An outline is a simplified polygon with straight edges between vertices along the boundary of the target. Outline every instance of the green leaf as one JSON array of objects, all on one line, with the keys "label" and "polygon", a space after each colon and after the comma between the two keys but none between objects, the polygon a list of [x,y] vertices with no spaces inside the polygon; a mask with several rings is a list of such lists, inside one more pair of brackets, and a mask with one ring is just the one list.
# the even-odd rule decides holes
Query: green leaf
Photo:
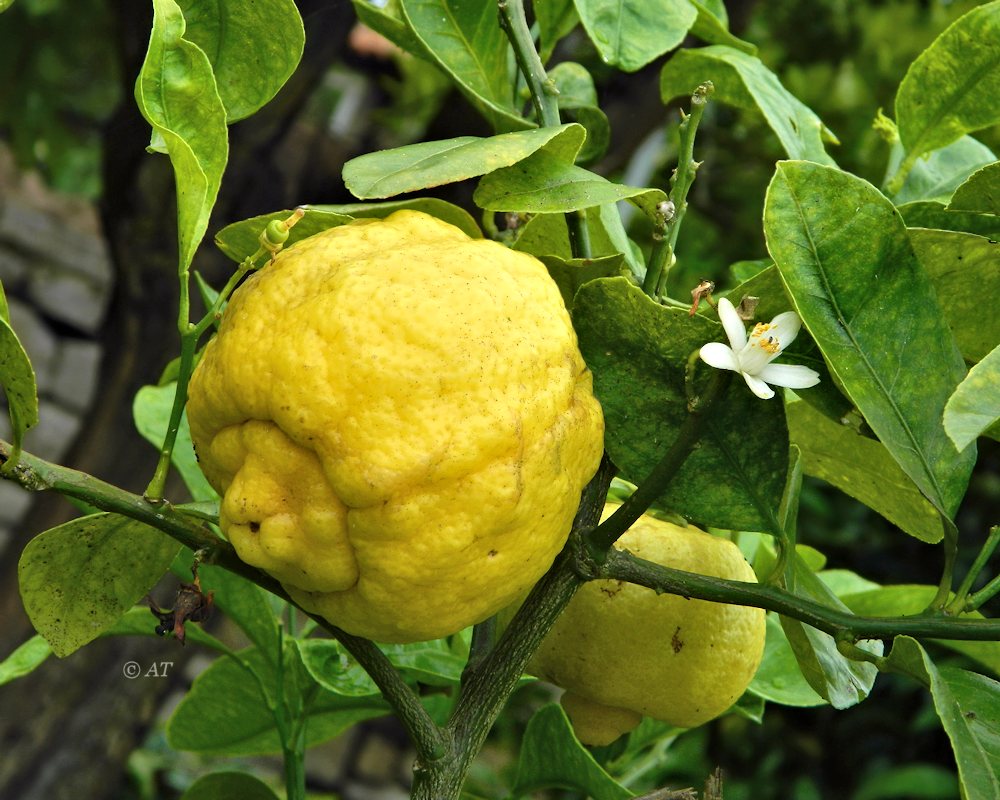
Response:
[{"label": "green leaf", "polygon": [[[996,157],[990,149],[970,136],[964,136],[951,144],[917,160],[910,170],[902,187],[892,198],[895,205],[921,200],[948,202],[957,188],[981,167],[995,161]],[[897,143],[893,148],[887,172],[890,177],[895,173],[904,154],[901,146]]]},{"label": "green leaf", "polygon": [[51,655],[52,651],[47,641],[40,635],[35,635],[18,647],[6,658],[0,664],[0,686],[29,674],[46,660]]},{"label": "green leaf", "polygon": [[[254,217],[230,224],[218,232],[215,237],[215,244],[227,256],[238,263],[255,253],[260,246],[259,237],[270,221],[288,219],[293,212],[289,210],[282,210]],[[285,249],[297,242],[328,229],[349,223],[354,218],[349,215],[311,207],[304,207],[305,215],[288,231],[289,236],[284,245]]]},{"label": "green leaf", "polygon": [[954,772],[937,765],[913,763],[887,769],[878,768],[865,778],[850,800],[951,800],[958,796],[957,778]]},{"label": "green leaf", "polygon": [[[167,723],[167,740],[174,749],[210,754],[238,756],[281,753],[282,747],[274,716],[261,692],[261,683],[272,694],[279,681],[273,664],[256,649],[242,651],[236,657],[222,656],[197,677],[188,693]],[[315,696],[305,711],[305,746],[311,746],[332,738],[358,722],[387,714],[389,709],[384,700],[377,696],[347,697],[322,690],[304,669],[300,669],[293,686],[285,686],[300,698]]]},{"label": "green leaf", "polygon": [[549,704],[538,710],[529,721],[522,740],[516,776],[512,793],[517,798],[547,788],[574,789],[595,800],[627,800],[634,795],[610,776],[598,763],[591,754],[576,738],[566,714],[558,704]]},{"label": "green leaf", "polygon": [[207,228],[210,213],[215,202],[228,156],[228,137],[225,108],[217,90],[211,64],[200,47],[183,38],[186,23],[175,0],[153,0],[154,18],[148,52],[136,83],[135,92],[139,110],[153,128],[154,137],[162,138],[174,169],[177,195],[179,257],[179,273],[186,271]]},{"label": "green leaf", "polygon": [[538,257],[545,265],[560,291],[568,309],[572,310],[574,298],[580,287],[591,280],[604,277],[610,277],[620,274],[625,260],[621,253],[608,256],[588,259],[564,259],[558,256],[545,255]]},{"label": "green leaf", "polygon": [[[165,437],[176,390],[176,382],[162,386],[144,386],[137,393],[133,401],[133,418],[138,432],[157,449],[161,447]],[[195,501],[206,501],[217,500],[219,496],[207,481],[198,464],[192,441],[185,411],[182,415],[171,460]]]},{"label": "green leaf", "polygon": [[560,213],[608,204],[627,199],[652,217],[656,205],[666,200],[666,194],[660,189],[629,187],[611,182],[599,175],[564,161],[557,156],[542,150],[512,166],[494,171],[483,177],[473,196],[473,201],[482,208],[492,211],[521,211],[529,213]]},{"label": "green leaf", "polygon": [[[804,677],[813,690],[837,709],[845,709],[862,702],[869,694],[879,672],[874,665],[866,662],[850,660],[841,655],[832,636],[792,618],[781,616],[780,622]],[[808,567],[797,553],[794,558],[794,594],[844,612],[847,608]],[[883,645],[880,641],[862,642],[857,645],[877,655],[882,655]]]},{"label": "green leaf", "polygon": [[535,0],[532,5],[539,32],[539,54],[543,64],[548,62],[557,43],[575,28],[579,22],[579,18],[572,0]]},{"label": "green leaf", "polygon": [[278,620],[271,602],[272,596],[256,585],[241,577],[222,568],[203,564],[199,569],[199,577],[204,592],[214,592],[214,603],[225,613],[228,618],[239,626],[250,640],[269,658],[274,658],[278,651],[280,636]]},{"label": "green leaf", "polygon": [[972,234],[953,231],[912,228],[908,232],[913,249],[935,287],[945,317],[965,360],[972,362],[978,362],[1000,343],[1000,315],[993,313],[990,307],[991,299],[1000,298],[1000,248],[996,241]]},{"label": "green leaf", "polygon": [[375,695],[379,694],[379,689],[364,670],[337,641],[328,639],[310,639],[297,641],[304,666],[310,674],[325,690],[342,696],[357,697]]},{"label": "green leaf", "polygon": [[2,282],[0,280],[0,321],[6,322],[9,326],[10,321],[9,308]]},{"label": "green leaf", "polygon": [[[0,317],[0,386],[6,395],[9,415],[11,420],[12,442],[15,450],[19,449],[26,431],[38,423],[38,400],[35,374],[27,354],[10,325],[6,314]],[[4,298],[4,309],[6,312],[6,302]]]},{"label": "green leaf", "polygon": [[[857,615],[875,617],[900,616],[912,616],[924,613],[936,596],[937,586],[904,584],[885,586],[862,590],[841,595],[843,602]],[[1000,676],[1000,642],[951,640],[932,640],[938,645],[962,654],[982,665],[995,675]],[[961,615],[968,618],[983,619],[982,615],[977,612]]]},{"label": "green leaf", "polygon": [[424,142],[364,155],[350,160],[344,165],[343,176],[346,187],[359,199],[378,199],[473,178],[517,163],[546,146],[563,160],[571,163],[578,153],[586,135],[583,126],[571,123],[557,127],[539,128],[484,138],[467,136],[447,140]]},{"label": "green leaf", "polygon": [[955,191],[948,206],[948,210],[986,213],[996,216],[1000,216],[1000,162],[995,162],[984,167],[975,172],[962,184]]},{"label": "green leaf", "polygon": [[1000,218],[990,214],[948,210],[943,203],[931,201],[917,201],[899,206],[898,210],[909,228],[940,229],[965,232],[996,239],[1000,234]]},{"label": "green leaf", "polygon": [[873,509],[905,532],[924,542],[939,542],[943,536],[940,514],[922,494],[881,443],[859,434],[852,428],[832,421],[806,403],[797,401],[786,404],[790,440],[801,448],[804,468],[807,474],[820,478]]},{"label": "green leaf", "polygon": [[558,106],[564,118],[578,123],[584,126],[587,132],[587,137],[583,147],[577,157],[577,161],[585,164],[594,162],[605,154],[610,141],[610,124],[605,114],[600,110],[596,90],[592,76],[584,66],[574,62],[561,62],[548,72],[548,78],[554,82],[558,92]]},{"label": "green leaf", "polygon": [[217,89],[227,113],[227,122],[231,123],[250,116],[273,98],[297,67],[304,48],[304,31],[302,21],[293,0],[261,0],[239,5],[198,0],[178,0],[186,24],[185,39],[196,45],[206,54],[213,68]]},{"label": "green leaf", "polygon": [[466,2],[462,0],[400,0],[403,18],[432,60],[449,75],[456,85],[498,133],[534,127],[533,123],[523,118],[516,107],[509,66],[512,62],[512,52],[508,41],[500,27],[496,5],[489,2]]},{"label": "green leaf", "polygon": [[949,144],[963,135],[1000,122],[1000,107],[994,100],[1000,93],[1000,50],[994,45],[1000,37],[1000,2],[992,2],[971,10],[953,23],[911,64],[899,87],[895,103],[896,123],[901,141],[908,156],[918,157]]},{"label": "green leaf", "polygon": [[[625,479],[639,484],[669,448],[687,417],[685,377],[689,356],[707,342],[723,337],[721,326],[701,316],[689,317],[686,310],[657,305],[626,278],[605,278],[587,282],[576,295],[573,317],[582,352],[594,376],[594,389],[605,414],[607,451]],[[656,504],[704,525],[737,530],[778,532],[777,506],[784,487],[788,463],[788,437],[782,403],[759,400],[742,382],[735,379],[712,413],[699,447],[689,456]],[[700,384],[709,378],[707,366],[698,370]]]},{"label": "green leaf", "polygon": [[888,660],[888,668],[913,676],[930,689],[936,710],[954,751],[964,800],[996,800],[1000,794],[1000,684],[982,675],[953,668],[938,669],[918,642],[910,637],[901,636],[896,639]]},{"label": "green leaf", "polygon": [[100,513],[74,520],[39,534],[25,547],[18,565],[20,592],[27,613],[37,631],[44,636],[57,656],[64,657],[96,638],[139,600],[167,571],[181,546],[161,532],[142,523],[112,513]]},{"label": "green leaf", "polygon": [[689,0],[575,0],[577,11],[589,37],[605,62],[626,72],[634,72],[665,53],[679,46],[698,17],[698,12]]},{"label": "green leaf", "polygon": [[713,45],[693,50],[685,49],[677,52],[664,67],[660,81],[661,97],[665,103],[678,96],[689,96],[699,84],[710,79],[716,87],[711,99],[746,110],[758,109],[776,135],[790,158],[808,160],[830,165],[835,162],[824,150],[823,140],[837,142],[835,138],[811,109],[804,105],[784,88],[777,77],[757,58],[726,46]]},{"label": "green leaf", "polygon": [[467,662],[467,657],[451,651],[446,641],[441,639],[405,645],[383,645],[379,646],[393,664],[409,678],[429,685],[444,686],[457,685]]},{"label": "green leaf", "polygon": [[399,210],[410,210],[419,211],[438,218],[459,228],[472,238],[482,238],[482,232],[472,216],[461,207],[437,198],[419,197],[403,200],[374,203],[355,203],[351,204],[310,206],[305,208],[360,218],[384,218]]},{"label": "green leaf", "polygon": [[181,797],[181,800],[279,800],[272,789],[255,776],[242,772],[226,771],[204,775],[188,788]]},{"label": "green leaf", "polygon": [[905,227],[889,201],[866,181],[838,170],[806,162],[780,162],[768,189],[764,216],[767,245],[800,317],[822,352],[833,376],[901,467],[927,497],[948,519],[953,515],[965,491],[975,458],[972,447],[959,455],[944,432],[941,417],[945,402],[965,375],[964,363],[952,337],[942,330],[942,316],[933,287],[911,248]]},{"label": "green leaf", "polygon": [[959,385],[947,402],[944,411],[944,428],[958,450],[962,450],[1000,420],[1000,345],[970,370],[969,374]]},{"label": "green leaf", "polygon": [[769,613],[767,617],[766,640],[764,654],[760,665],[749,687],[749,691],[767,701],[789,706],[804,707],[823,705],[827,702],[815,692],[803,676],[777,614]]},{"label": "green leaf", "polygon": [[723,17],[717,16],[717,10],[709,7],[711,3],[703,3],[696,0],[690,0],[691,4],[697,9],[698,16],[690,31],[693,35],[710,44],[725,45],[753,56],[758,52],[756,46],[735,36],[729,31],[724,6],[719,4]]},{"label": "green leaf", "polygon": [[355,11],[360,22],[383,36],[406,52],[423,59],[433,62],[433,58],[409,26],[403,19],[398,0],[389,0],[383,3],[372,0],[352,0]]}]

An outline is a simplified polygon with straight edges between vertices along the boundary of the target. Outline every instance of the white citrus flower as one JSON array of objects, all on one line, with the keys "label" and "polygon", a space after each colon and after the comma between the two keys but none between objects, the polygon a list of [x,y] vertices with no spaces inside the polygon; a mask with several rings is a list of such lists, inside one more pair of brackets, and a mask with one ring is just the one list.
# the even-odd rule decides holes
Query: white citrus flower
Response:
[{"label": "white citrus flower", "polygon": [[718,314],[729,340],[729,346],[719,342],[710,342],[700,349],[700,358],[711,366],[740,373],[753,393],[763,399],[769,399],[775,395],[769,384],[796,389],[806,388],[816,385],[820,379],[816,371],[804,366],[771,363],[796,337],[801,327],[801,320],[795,312],[790,311],[779,314],[769,323],[757,323],[748,338],[744,324],[730,301],[722,297],[718,302]]}]

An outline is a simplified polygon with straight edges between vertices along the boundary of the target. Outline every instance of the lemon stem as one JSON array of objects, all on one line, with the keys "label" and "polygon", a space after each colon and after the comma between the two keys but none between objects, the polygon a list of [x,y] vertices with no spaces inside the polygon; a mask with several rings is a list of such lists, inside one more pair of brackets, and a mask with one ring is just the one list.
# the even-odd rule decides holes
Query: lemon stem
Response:
[{"label": "lemon stem", "polygon": [[[1000,526],[993,526],[990,530],[989,534],[981,549],[958,589],[954,599],[947,607],[948,613],[958,614],[964,611],[974,610],[1000,590],[1000,583],[996,578],[981,590],[970,597],[971,588],[1000,543]],[[976,601],[985,592],[987,593],[983,599]],[[992,594],[986,591],[992,589]],[[992,588],[995,583],[997,588]]]},{"label": "lemon stem", "polygon": [[687,197],[701,163],[694,160],[693,153],[697,129],[710,96],[714,91],[714,86],[709,80],[697,86],[692,95],[690,114],[681,111],[682,120],[678,128],[680,143],[678,162],[670,181],[671,186],[667,208],[658,210],[654,223],[653,238],[654,242],[646,275],[643,284],[643,292],[655,299],[666,294],[666,283],[671,269],[676,262],[675,252],[681,224],[688,206]]},{"label": "lemon stem", "polygon": [[[553,80],[548,77],[527,23],[523,0],[498,0],[499,22],[513,49],[516,61],[527,85],[540,127],[558,127],[561,123],[558,101],[559,92]],[[567,211],[565,215],[573,258],[591,258],[592,254],[585,210]]]},{"label": "lemon stem", "polygon": [[711,416],[709,412],[728,387],[732,373],[721,371],[713,371],[711,382],[702,395],[688,404],[688,416],[682,424],[672,445],[632,495],[628,497],[611,516],[586,535],[586,544],[591,558],[600,563],[613,545],[664,491],[698,443]]}]

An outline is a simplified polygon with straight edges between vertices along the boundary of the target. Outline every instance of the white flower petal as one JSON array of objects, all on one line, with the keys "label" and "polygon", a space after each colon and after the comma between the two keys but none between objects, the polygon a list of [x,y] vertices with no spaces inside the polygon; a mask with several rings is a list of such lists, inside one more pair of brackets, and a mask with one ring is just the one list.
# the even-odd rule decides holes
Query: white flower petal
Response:
[{"label": "white flower petal", "polygon": [[794,341],[798,334],[801,328],[801,320],[796,312],[792,311],[788,311],[778,315],[771,321],[768,333],[776,338],[779,344],[779,352],[784,349]]},{"label": "white flower petal", "polygon": [[[781,351],[773,347],[774,352],[770,352],[760,346],[761,337],[751,335],[750,342],[736,355],[742,370],[753,375],[758,375],[772,359],[776,358]],[[765,340],[768,334],[764,334]]]},{"label": "white flower petal", "polygon": [[737,352],[744,348],[747,342],[745,324],[730,301],[726,298],[720,298],[718,302],[718,316],[724,328],[732,349]]},{"label": "white flower petal", "polygon": [[819,383],[820,379],[819,373],[812,369],[801,365],[781,364],[769,364],[759,373],[759,377],[768,383],[794,389],[809,388]]},{"label": "white flower petal", "polygon": [[748,386],[755,395],[762,399],[771,399],[774,395],[774,391],[768,386],[766,382],[743,371],[743,377]]},{"label": "white flower petal", "polygon": [[699,352],[700,358],[714,368],[739,371],[739,366],[735,355],[732,349],[721,343],[717,342],[713,342],[703,345]]}]

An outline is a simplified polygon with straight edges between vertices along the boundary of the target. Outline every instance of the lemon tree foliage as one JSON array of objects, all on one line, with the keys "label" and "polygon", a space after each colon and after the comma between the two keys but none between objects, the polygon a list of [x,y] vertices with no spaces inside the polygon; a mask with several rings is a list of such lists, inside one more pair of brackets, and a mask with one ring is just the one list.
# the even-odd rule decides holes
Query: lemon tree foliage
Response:
[{"label": "lemon tree foliage", "polygon": [[[732,32],[721,0],[536,0],[527,14],[523,0],[351,0],[359,21],[449,80],[482,119],[468,134],[359,155],[345,163],[341,180],[359,202],[284,209],[208,228],[227,168],[229,123],[252,119],[294,72],[304,47],[303,23],[291,0],[259,0],[252,4],[152,0],[152,28],[134,99],[150,127],[150,158],[168,156],[176,181],[179,356],[135,396],[132,423],[160,452],[148,486],[116,487],[33,456],[31,428],[39,422],[36,378],[0,286],[0,375],[13,441],[0,441],[0,476],[30,491],[53,490],[87,507],[88,514],[37,536],[20,556],[20,595],[39,634],[0,661],[1,684],[103,636],[172,634],[216,657],[173,712],[166,734],[172,748],[216,756],[281,755],[288,799],[306,798],[305,751],[366,719],[395,714],[415,751],[413,798],[521,797],[553,787],[604,800],[660,795],[670,762],[702,763],[707,796],[714,796],[703,730],[717,716],[765,726],[776,706],[841,708],[881,702],[875,687],[890,674],[921,688],[954,752],[954,769],[897,763],[856,796],[896,796],[938,786],[969,799],[1000,798],[1000,625],[987,610],[1000,585],[991,565],[1000,527],[968,511],[967,490],[1000,426],[1000,263],[995,136],[1000,65],[1000,1],[981,3],[945,26],[899,75],[893,117],[867,109],[888,145],[876,150],[883,187],[848,171],[824,112],[801,99],[802,78],[775,72],[766,50]],[[704,114],[724,106],[727,118],[765,138],[760,149],[789,159],[756,165],[771,177],[765,193],[740,198],[763,223],[728,273],[688,286],[678,278],[699,255],[687,193],[718,152],[697,133]],[[827,483],[850,508],[871,508],[939,569],[937,584],[915,571],[896,585],[845,568],[798,513],[815,480]],[[660,101],[683,107],[668,125],[678,163],[672,178],[625,177],[601,160],[615,136],[600,100],[610,72],[658,68]],[[235,267],[221,287],[193,276],[207,312],[192,319],[190,265],[208,232]],[[275,797],[271,788],[249,775],[219,771],[190,785],[184,798]],[[517,758],[503,777],[474,762],[495,723],[517,739]],[[550,684],[526,723],[504,710],[515,689]],[[152,615],[143,598],[169,572],[177,601]],[[214,607],[242,632],[238,639],[198,627]],[[447,185],[461,186],[464,206],[429,195]],[[879,564],[877,544],[864,539],[858,564]],[[165,496],[174,470],[190,497]]]}]

